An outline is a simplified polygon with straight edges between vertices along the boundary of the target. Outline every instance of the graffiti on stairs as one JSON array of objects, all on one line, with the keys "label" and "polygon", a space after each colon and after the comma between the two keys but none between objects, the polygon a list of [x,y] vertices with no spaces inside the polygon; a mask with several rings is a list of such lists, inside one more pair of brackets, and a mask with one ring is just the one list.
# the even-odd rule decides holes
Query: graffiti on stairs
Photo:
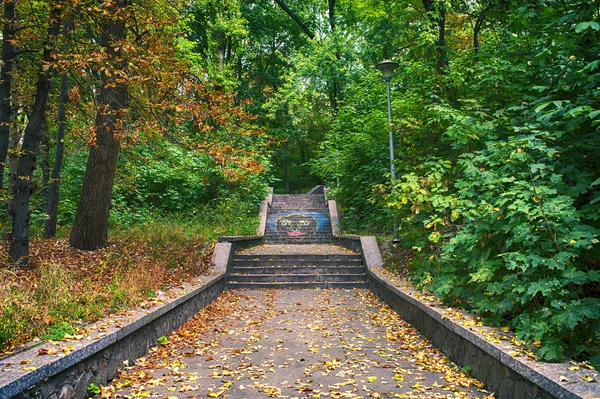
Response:
[{"label": "graffiti on stairs", "polygon": [[270,214],[267,220],[267,225],[270,230],[277,233],[278,237],[291,239],[298,238],[307,238],[322,230],[329,225],[329,220],[328,215],[316,212],[305,212],[301,213],[295,212],[282,212],[278,213]]}]

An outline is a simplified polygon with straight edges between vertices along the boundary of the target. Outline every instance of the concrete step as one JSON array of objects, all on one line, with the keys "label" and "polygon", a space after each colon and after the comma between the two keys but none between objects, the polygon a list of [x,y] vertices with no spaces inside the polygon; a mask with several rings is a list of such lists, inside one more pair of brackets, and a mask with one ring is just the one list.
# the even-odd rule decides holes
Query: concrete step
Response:
[{"label": "concrete step", "polygon": [[362,260],[362,256],[359,254],[321,254],[317,253],[307,254],[287,254],[283,253],[275,254],[266,254],[263,253],[259,254],[234,254],[231,261],[242,260],[266,260],[289,261],[309,261],[313,260],[315,261],[332,260],[336,261],[339,260],[343,261]]},{"label": "concrete step", "polygon": [[268,259],[238,259],[231,262],[233,267],[320,267],[327,266],[331,267],[350,266],[358,267],[363,265],[362,259],[342,260],[344,259],[334,260],[316,260],[304,259],[290,260]]},{"label": "concrete step", "polygon": [[[324,226],[319,230],[312,233],[311,236],[320,235],[327,235],[332,234],[332,230],[330,226],[326,225],[327,226]],[[267,227],[265,231],[265,234],[279,235],[279,233],[275,230],[274,230],[269,227]]]},{"label": "concrete step", "polygon": [[233,282],[228,282],[227,289],[345,289],[364,288],[368,288],[368,282],[359,282],[257,282],[253,283]]},{"label": "concrete step", "polygon": [[231,282],[243,282],[247,283],[272,282],[277,282],[281,283],[288,282],[362,282],[366,281],[366,276],[365,272],[360,274],[230,274],[228,281]]},{"label": "concrete step", "polygon": [[261,274],[365,274],[365,269],[363,265],[358,266],[232,266],[229,270],[231,274],[250,274],[254,275]]},{"label": "concrete step", "polygon": [[300,245],[301,244],[328,244],[332,243],[332,237],[327,238],[320,238],[314,239],[308,238],[304,239],[298,238],[285,239],[275,238],[265,238],[265,244],[274,245],[278,245],[289,244],[291,245],[296,244]]},{"label": "concrete step", "polygon": [[[305,236],[309,237],[329,236],[333,234],[332,233],[331,228],[323,228],[317,232],[311,234]],[[282,236],[281,234],[276,231],[271,229],[272,228],[267,227],[265,231],[265,235],[272,236],[278,236],[276,237]]]},{"label": "concrete step", "polygon": [[318,233],[302,235],[295,237],[283,234],[284,235],[281,235],[272,231],[266,231],[265,234],[265,238],[272,238],[279,239],[279,238],[288,240],[305,239],[312,239],[310,238],[319,239],[323,239],[321,238],[329,239],[331,238],[333,234],[331,233],[323,233],[325,234]]}]

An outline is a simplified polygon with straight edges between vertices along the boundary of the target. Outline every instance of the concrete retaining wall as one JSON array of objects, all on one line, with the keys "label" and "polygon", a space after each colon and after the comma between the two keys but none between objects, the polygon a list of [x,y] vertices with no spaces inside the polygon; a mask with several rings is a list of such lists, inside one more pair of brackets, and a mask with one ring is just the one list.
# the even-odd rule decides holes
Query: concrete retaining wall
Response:
[{"label": "concrete retaining wall", "polygon": [[272,201],[273,193],[273,188],[269,186],[268,190],[267,197],[261,202],[259,214],[259,225],[257,229],[256,236],[264,236],[266,227],[266,223],[268,210],[271,205]]},{"label": "concrete retaining wall", "polygon": [[[538,362],[522,357],[517,358],[510,355],[506,349],[485,340],[483,336],[445,317],[441,310],[430,306],[401,290],[379,273],[369,270],[368,279],[370,288],[378,297],[389,305],[405,320],[418,330],[456,363],[461,366],[472,366],[472,376],[485,383],[487,391],[496,393],[495,397],[501,399],[592,399],[600,397],[600,388],[596,382],[588,383],[582,378],[587,374],[598,375],[584,368],[577,370],[569,370],[570,363],[554,364]],[[566,381],[560,382],[561,377]]]},{"label": "concrete retaining wall", "polygon": [[[105,384],[116,376],[117,370],[127,362],[132,365],[134,360],[146,354],[149,348],[156,346],[158,337],[169,335],[199,311],[213,301],[223,292],[226,283],[225,274],[213,274],[201,277],[196,285],[186,285],[169,293],[178,295],[172,300],[165,299],[166,304],[160,304],[148,310],[143,309],[115,318],[109,318],[113,323],[105,333],[98,333],[96,329],[101,323],[107,323],[106,319],[90,326],[91,331],[90,336],[79,341],[53,344],[49,343],[42,344],[43,348],[53,347],[58,354],[39,356],[37,347],[0,360],[0,398],[44,398],[59,399],[82,398],[88,397],[87,391],[90,384]],[[70,353],[64,354],[63,349],[68,345],[75,347]],[[30,361],[25,367],[21,364]]]}]

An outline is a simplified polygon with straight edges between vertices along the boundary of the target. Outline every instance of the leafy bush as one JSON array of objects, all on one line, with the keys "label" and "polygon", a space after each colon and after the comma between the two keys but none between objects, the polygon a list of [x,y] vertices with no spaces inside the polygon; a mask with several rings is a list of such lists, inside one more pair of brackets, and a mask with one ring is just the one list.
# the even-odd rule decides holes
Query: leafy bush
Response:
[{"label": "leafy bush", "polygon": [[417,267],[418,280],[442,298],[461,302],[474,311],[498,322],[509,321],[516,330],[518,339],[530,342],[540,342],[539,357],[552,361],[560,361],[565,353],[574,356],[584,353],[593,353],[600,338],[600,299],[589,294],[589,289],[600,281],[600,270],[592,264],[582,261],[583,256],[598,247],[598,229],[582,222],[581,212],[576,209],[573,198],[565,194],[570,189],[557,169],[557,150],[547,144],[548,135],[538,133],[487,142],[486,149],[461,156],[455,168],[447,161],[433,160],[423,165],[421,176],[413,173],[402,176],[387,200],[388,205],[401,209],[404,204],[410,207],[409,220],[422,223],[429,232],[429,239],[436,256],[429,262]]}]

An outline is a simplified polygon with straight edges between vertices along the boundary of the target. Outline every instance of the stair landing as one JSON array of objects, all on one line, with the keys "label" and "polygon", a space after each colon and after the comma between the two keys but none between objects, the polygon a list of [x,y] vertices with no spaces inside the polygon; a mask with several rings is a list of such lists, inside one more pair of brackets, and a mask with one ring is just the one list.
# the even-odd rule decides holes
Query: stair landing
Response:
[{"label": "stair landing", "polygon": [[330,244],[300,244],[292,245],[288,244],[278,245],[269,245],[268,244],[249,248],[239,252],[239,254],[250,255],[292,255],[296,254],[300,255],[323,254],[345,254],[358,255],[358,253],[346,248]]}]

